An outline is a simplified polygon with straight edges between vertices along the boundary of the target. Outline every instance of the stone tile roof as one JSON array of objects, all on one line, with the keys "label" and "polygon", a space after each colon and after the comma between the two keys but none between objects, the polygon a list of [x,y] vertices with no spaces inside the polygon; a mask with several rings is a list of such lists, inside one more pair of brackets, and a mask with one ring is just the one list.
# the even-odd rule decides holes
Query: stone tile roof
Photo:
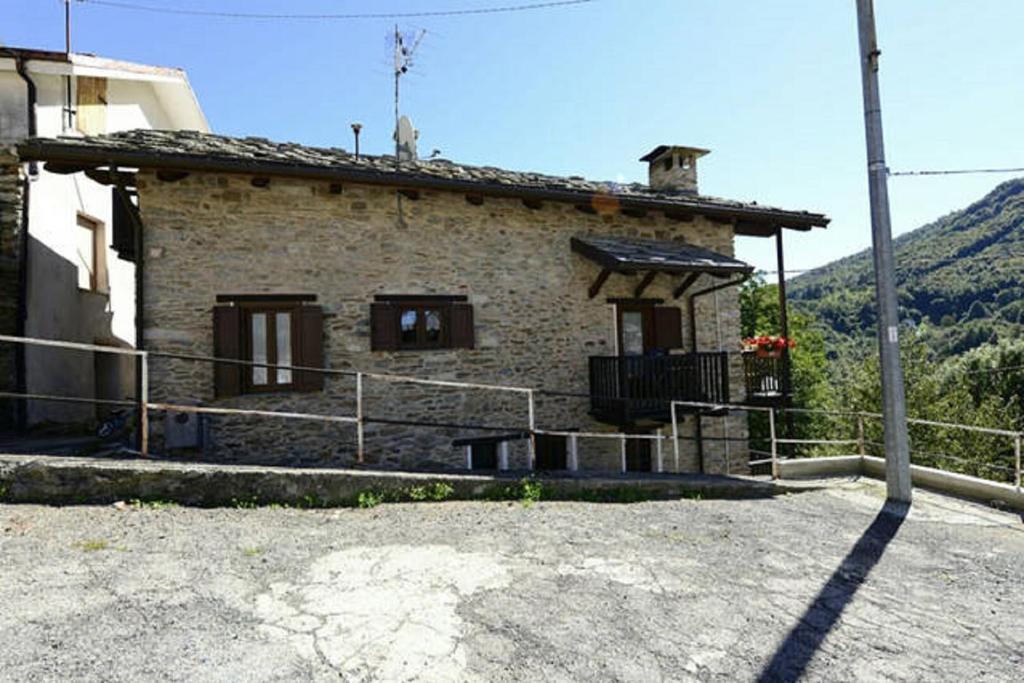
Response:
[{"label": "stone tile roof", "polygon": [[35,138],[21,145],[19,149],[25,159],[50,160],[93,159],[147,167],[160,160],[164,167],[201,168],[216,162],[234,167],[240,172],[260,172],[270,174],[287,170],[305,169],[352,180],[375,178],[376,182],[400,184],[417,181],[443,183],[469,191],[470,186],[477,186],[481,192],[498,189],[535,196],[545,193],[557,193],[583,197],[606,195],[623,202],[659,208],[700,211],[706,210],[758,219],[773,218],[781,224],[804,229],[827,225],[829,219],[818,213],[795,211],[683,192],[655,191],[643,184],[590,181],[578,176],[557,176],[490,167],[459,164],[444,159],[403,161],[397,170],[393,156],[355,155],[339,148],[321,148],[254,137],[240,138],[186,131],[135,130],[91,137]]},{"label": "stone tile roof", "polygon": [[572,238],[572,249],[606,268],[619,272],[654,270],[665,272],[751,273],[753,266],[739,260],[704,248],[678,241],[604,236],[584,236]]}]

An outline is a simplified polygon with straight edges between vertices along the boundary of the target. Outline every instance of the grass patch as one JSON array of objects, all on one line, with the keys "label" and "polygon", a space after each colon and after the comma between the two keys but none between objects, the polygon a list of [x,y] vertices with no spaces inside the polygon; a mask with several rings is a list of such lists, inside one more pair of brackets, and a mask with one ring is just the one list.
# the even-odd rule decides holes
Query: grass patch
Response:
[{"label": "grass patch", "polygon": [[257,557],[263,553],[263,549],[255,546],[245,547],[241,549],[242,554],[247,557]]},{"label": "grass patch", "polygon": [[127,504],[136,509],[140,509],[163,510],[178,507],[178,504],[172,501],[160,499],[130,499]]},{"label": "grass patch", "polygon": [[440,502],[450,499],[454,493],[454,487],[446,482],[433,482],[426,484],[387,490],[368,490],[359,492],[356,497],[356,506],[360,508],[371,508],[384,503],[419,502]]},{"label": "grass patch", "polygon": [[106,540],[98,539],[88,539],[77,544],[78,548],[85,552],[96,552],[108,549],[110,544]]},{"label": "grass patch", "polygon": [[[535,476],[528,476],[520,479],[497,482],[471,494],[456,496],[456,488],[446,480],[393,488],[367,488],[349,496],[330,498],[317,494],[309,494],[286,502],[261,499],[254,494],[231,498],[229,506],[245,510],[261,508],[284,509],[374,508],[386,503],[439,502],[456,499],[471,501],[517,502],[528,508],[541,501],[556,501],[625,504],[659,500],[686,499],[700,501],[706,496],[700,490],[671,493],[665,490],[626,483],[598,488],[585,488],[565,487],[557,482],[549,482]],[[128,503],[136,508],[161,509],[173,507],[176,503],[164,500],[133,500]]]}]

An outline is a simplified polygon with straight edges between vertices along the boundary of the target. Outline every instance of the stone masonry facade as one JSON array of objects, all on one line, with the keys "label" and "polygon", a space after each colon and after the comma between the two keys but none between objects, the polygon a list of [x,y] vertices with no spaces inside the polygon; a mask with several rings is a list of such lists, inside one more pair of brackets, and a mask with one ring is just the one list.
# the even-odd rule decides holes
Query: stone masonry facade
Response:
[{"label": "stone masonry facade", "polygon": [[[0,149],[0,293],[0,334],[17,335],[17,326],[21,235],[23,225],[24,189],[24,175],[20,161],[14,153]],[[16,347],[11,344],[0,343],[0,391],[16,391]],[[8,430],[14,427],[16,422],[16,407],[13,401],[0,399],[0,430]]]},{"label": "stone masonry facade", "polygon": [[[346,183],[339,195],[326,182],[273,178],[267,187],[254,187],[247,176],[194,173],[176,182],[161,181],[151,172],[139,172],[138,185],[144,232],[144,342],[149,351],[213,356],[212,309],[219,294],[313,294],[324,311],[324,350],[326,367],[587,394],[589,356],[615,354],[612,297],[630,297],[640,277],[613,274],[595,299],[587,296],[600,268],[569,249],[572,236],[594,234],[682,240],[732,256],[733,227],[697,216],[689,222],[673,221],[656,212],[628,218],[602,202],[594,215],[568,204],[549,202],[531,209],[518,200],[490,198],[475,206],[461,193],[425,191],[415,201],[391,189]],[[221,461],[349,465],[355,458],[355,427],[277,419],[214,416],[208,420],[207,456]],[[376,295],[465,295],[474,308],[475,349],[381,352],[370,351],[370,305]],[[366,380],[366,417],[494,426],[514,431],[527,428],[527,403],[521,394],[425,387]],[[215,400],[212,366],[208,363],[153,357],[150,384],[154,400],[193,402],[228,407],[355,415],[355,384],[350,376],[327,377],[323,392],[251,395]],[[488,433],[464,429],[392,425],[370,422],[366,429],[367,462],[400,466],[463,466],[466,457],[451,439]],[[697,299],[698,350],[739,350],[739,309],[735,287]],[[591,419],[587,398],[536,396],[537,428],[611,432],[614,428]],[[745,443],[712,441],[704,447],[708,472],[747,472]],[[580,469],[617,470],[620,444],[612,439],[579,439]],[[688,326],[685,297],[674,301],[672,291],[681,278],[660,274],[644,294],[683,309],[683,326]],[[746,436],[745,415],[704,419],[704,436]],[[730,364],[730,392],[734,402],[743,400],[742,361],[733,353]],[[679,471],[698,469],[693,440],[683,442]],[[525,467],[526,443],[512,443],[510,466]],[[664,469],[677,469],[670,442],[664,442]],[[694,418],[682,422],[681,434],[693,439]],[[720,281],[703,276],[692,289]],[[159,448],[159,415],[154,417]]]}]

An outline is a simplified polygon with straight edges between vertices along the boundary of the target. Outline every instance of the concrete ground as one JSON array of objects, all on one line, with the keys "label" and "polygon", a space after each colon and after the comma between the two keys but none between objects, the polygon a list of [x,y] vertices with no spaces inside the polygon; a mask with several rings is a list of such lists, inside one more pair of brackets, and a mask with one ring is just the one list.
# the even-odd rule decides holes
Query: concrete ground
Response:
[{"label": "concrete ground", "polygon": [[335,510],[0,506],[0,679],[7,680],[572,680],[968,680],[1019,681],[1024,670],[1024,525],[1021,518],[919,491],[909,516],[883,513],[883,485],[869,480],[844,480],[822,489],[757,500],[688,500],[631,504],[449,502]]}]

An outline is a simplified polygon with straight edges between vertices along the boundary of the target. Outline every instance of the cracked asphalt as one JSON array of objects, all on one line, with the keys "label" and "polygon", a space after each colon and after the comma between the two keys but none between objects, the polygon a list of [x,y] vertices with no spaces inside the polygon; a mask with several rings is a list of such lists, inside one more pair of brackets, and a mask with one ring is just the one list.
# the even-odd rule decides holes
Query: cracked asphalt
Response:
[{"label": "cracked asphalt", "polygon": [[884,490],[878,482],[842,479],[822,489],[760,500],[688,500],[631,504],[450,502],[333,510],[0,506],[0,680],[184,680],[224,681],[329,680],[796,680],[1020,680],[1024,671],[1024,529],[1021,517],[919,491],[906,520],[881,514]]}]

